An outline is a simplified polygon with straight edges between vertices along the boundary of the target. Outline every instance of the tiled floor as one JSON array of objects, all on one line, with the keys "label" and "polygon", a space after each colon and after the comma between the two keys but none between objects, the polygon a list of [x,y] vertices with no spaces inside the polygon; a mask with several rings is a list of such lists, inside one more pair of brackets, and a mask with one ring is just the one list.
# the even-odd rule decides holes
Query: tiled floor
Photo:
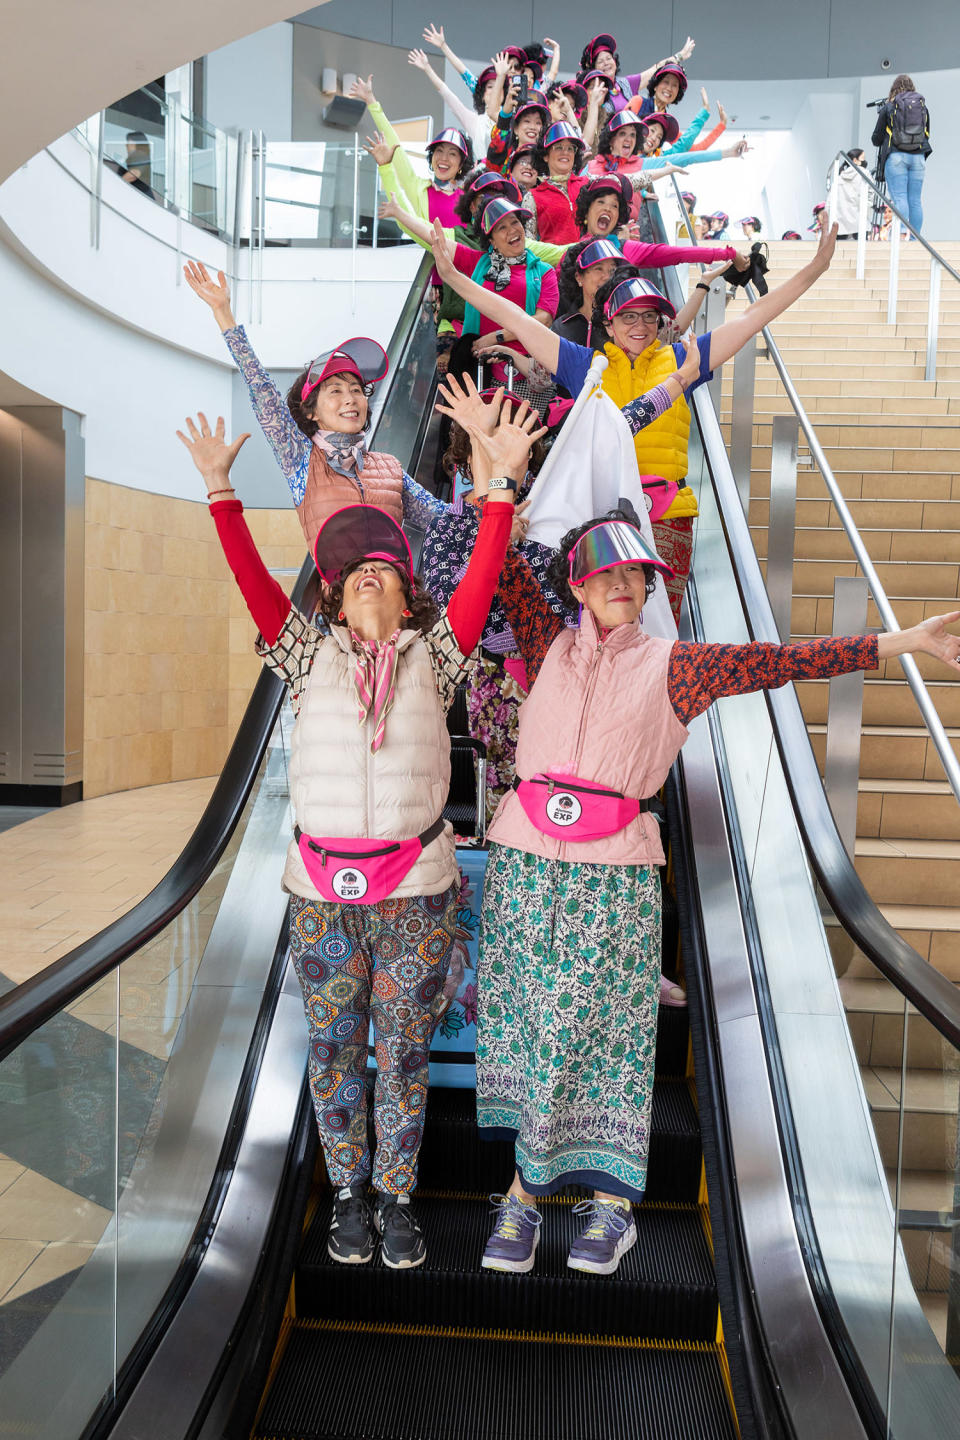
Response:
[{"label": "tiled floor", "polygon": [[214,786],[214,779],[207,778],[123,792],[49,811],[0,834],[0,968],[7,980],[18,985],[97,932],[142,898],[161,878],[190,835]]}]

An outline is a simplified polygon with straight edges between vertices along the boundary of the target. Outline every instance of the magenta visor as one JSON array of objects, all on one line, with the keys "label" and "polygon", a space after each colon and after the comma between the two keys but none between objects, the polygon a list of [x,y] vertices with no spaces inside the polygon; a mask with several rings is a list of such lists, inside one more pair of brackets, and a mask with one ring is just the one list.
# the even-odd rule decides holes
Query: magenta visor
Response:
[{"label": "magenta visor", "polygon": [[781,239],[784,240],[800,240],[802,237],[797,231],[787,231],[782,234]]},{"label": "magenta visor", "polygon": [[576,81],[568,81],[560,85],[561,91],[568,96],[575,109],[581,109],[588,104],[588,95],[583,85]]},{"label": "magenta visor", "polygon": [[607,319],[611,319],[626,308],[654,309],[671,318],[675,318],[676,312],[670,301],[651,283],[639,278],[632,278],[623,281],[615,287],[605,304],[604,313]]},{"label": "magenta visor", "polygon": [[549,114],[549,106],[542,92],[531,88],[528,95],[528,99],[517,107],[513,117],[514,123],[524,114],[533,110]]},{"label": "magenta visor", "polygon": [[511,215],[516,215],[523,225],[530,217],[530,212],[522,206],[503,196],[496,196],[488,202],[483,210],[481,218],[481,228],[486,236],[490,235],[497,224]]},{"label": "magenta visor", "polygon": [[659,81],[669,75],[674,75],[679,82],[677,101],[683,100],[688,84],[688,78],[683,67],[674,61],[657,68],[648,85],[648,94],[652,96]]},{"label": "magenta visor", "polygon": [[388,361],[386,353],[378,343],[366,337],[355,337],[315,358],[308,368],[306,379],[301,390],[301,401],[305,401],[312,392],[326,379],[341,373],[353,374],[363,385],[376,383],[387,373]]},{"label": "magenta visor", "polygon": [[661,144],[673,143],[679,136],[680,131],[679,124],[674,116],[663,112],[651,112],[642,120],[648,130],[655,125],[660,125],[662,132]]},{"label": "magenta visor", "polygon": [[459,150],[464,156],[468,155],[466,136],[459,129],[448,127],[438,132],[425,148],[428,152],[436,146],[443,143],[450,144]]},{"label": "magenta visor", "polygon": [[626,126],[632,126],[638,129],[646,129],[646,119],[640,117],[632,111],[625,109],[612,116],[607,123],[608,132],[612,135]]},{"label": "magenta visor", "polygon": [[587,89],[588,89],[593,80],[600,80],[607,88],[608,96],[613,83],[608,76],[595,69],[591,69],[583,74],[579,77],[579,83]]},{"label": "magenta visor", "polygon": [[[492,171],[483,174],[474,182],[470,189],[470,195],[481,194],[489,190],[499,194],[507,195],[518,203],[522,198],[520,189],[512,180],[498,172]],[[535,147],[529,147],[531,154]]]},{"label": "magenta visor", "polygon": [[567,121],[559,121],[550,125],[542,138],[541,145],[544,150],[556,143],[563,140],[569,140],[582,149],[586,147],[580,131]]},{"label": "magenta visor", "polygon": [[729,216],[724,212],[716,212],[709,217],[713,220],[720,222],[721,229],[729,223]]},{"label": "magenta visor", "polygon": [[609,174],[592,178],[582,189],[588,192],[592,200],[605,193],[619,194],[629,205],[633,197],[633,188],[629,180],[625,175],[615,174]]},{"label": "magenta visor", "polygon": [[543,67],[538,61],[528,58],[523,63],[522,68],[530,71],[533,77],[534,83],[541,83],[543,76]]},{"label": "magenta visor", "polygon": [[609,33],[601,33],[594,37],[589,43],[587,51],[593,61],[599,53],[605,50],[615,55],[618,47],[615,37]]},{"label": "magenta visor", "polygon": [[681,198],[684,202],[684,203],[693,206],[696,202],[696,197],[694,193],[690,192],[681,192]]},{"label": "magenta visor", "polygon": [[569,581],[577,585],[598,572],[623,564],[650,564],[669,576],[675,574],[673,568],[663,561],[637,528],[627,521],[607,521],[595,525],[581,537],[569,554]]},{"label": "magenta visor", "polygon": [[607,239],[596,239],[586,245],[577,258],[576,263],[576,268],[581,271],[601,262],[611,259],[618,263],[624,263],[624,254],[617,244]]},{"label": "magenta visor", "polygon": [[[503,393],[503,402],[508,403],[517,408],[524,403],[521,397],[509,389],[505,389]],[[478,392],[482,400],[488,404],[492,402],[497,393],[498,387],[488,387]]]},{"label": "magenta visor", "polygon": [[749,224],[758,229],[760,228],[761,224],[759,217],[755,216],[744,216],[737,223],[742,225]]},{"label": "magenta visor", "polygon": [[344,570],[354,562],[372,559],[386,561],[396,566],[412,578],[413,566],[411,550],[403,531],[387,512],[373,505],[358,504],[341,508],[329,516],[321,525],[314,544],[314,560],[318,571],[326,584],[333,584],[342,578]]}]

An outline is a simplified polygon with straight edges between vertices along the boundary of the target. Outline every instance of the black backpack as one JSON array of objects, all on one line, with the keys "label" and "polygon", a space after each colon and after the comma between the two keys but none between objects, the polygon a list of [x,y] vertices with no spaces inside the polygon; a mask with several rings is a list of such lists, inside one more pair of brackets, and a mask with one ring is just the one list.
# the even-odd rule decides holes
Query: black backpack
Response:
[{"label": "black backpack", "polygon": [[928,126],[928,115],[923,96],[915,91],[899,93],[893,102],[888,124],[892,148],[907,153],[919,153],[923,150]]}]

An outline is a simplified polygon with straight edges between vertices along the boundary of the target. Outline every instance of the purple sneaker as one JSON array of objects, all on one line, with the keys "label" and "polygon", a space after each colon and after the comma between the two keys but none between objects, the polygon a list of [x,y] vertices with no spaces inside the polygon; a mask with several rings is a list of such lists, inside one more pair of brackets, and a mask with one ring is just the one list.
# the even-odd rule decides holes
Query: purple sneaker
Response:
[{"label": "purple sneaker", "polygon": [[609,1275],[616,1271],[623,1256],[637,1241],[637,1231],[632,1209],[626,1201],[593,1199],[581,1202],[574,1207],[574,1212],[590,1217],[587,1226],[570,1248],[567,1263],[569,1268],[596,1274]]},{"label": "purple sneaker", "polygon": [[512,1195],[493,1194],[489,1197],[498,1218],[483,1254],[482,1267],[514,1273],[528,1273],[533,1267],[542,1221],[541,1213]]}]

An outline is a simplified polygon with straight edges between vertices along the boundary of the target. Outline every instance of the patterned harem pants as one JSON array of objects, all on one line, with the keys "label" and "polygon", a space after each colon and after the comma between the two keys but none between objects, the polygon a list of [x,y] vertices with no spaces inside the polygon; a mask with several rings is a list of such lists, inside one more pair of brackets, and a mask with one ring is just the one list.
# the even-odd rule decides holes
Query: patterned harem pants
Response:
[{"label": "patterned harem pants", "polygon": [[414,1189],[427,1099],[429,1046],[443,1001],[443,989],[456,928],[460,879],[441,895],[389,899],[373,905],[344,905],[291,897],[290,950],[302,989],[309,1032],[309,1082],[329,1177],[336,1189],[371,1178],[371,1160],[367,1139],[367,1070],[369,1021],[373,1022],[377,1068],[373,1114],[377,1141],[372,1176],[376,1190],[406,1194]]}]

